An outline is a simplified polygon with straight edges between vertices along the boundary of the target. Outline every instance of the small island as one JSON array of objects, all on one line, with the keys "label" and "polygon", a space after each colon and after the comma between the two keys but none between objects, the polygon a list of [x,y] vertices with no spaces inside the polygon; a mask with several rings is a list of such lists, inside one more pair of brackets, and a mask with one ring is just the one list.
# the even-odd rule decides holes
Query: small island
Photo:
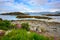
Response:
[{"label": "small island", "polygon": [[1,15],[30,15],[25,13],[19,12],[11,12],[9,13],[4,13],[0,14]]},{"label": "small island", "polygon": [[25,15],[27,16],[18,16],[15,18],[32,18],[43,19],[52,19],[52,18],[40,16],[31,16]]}]

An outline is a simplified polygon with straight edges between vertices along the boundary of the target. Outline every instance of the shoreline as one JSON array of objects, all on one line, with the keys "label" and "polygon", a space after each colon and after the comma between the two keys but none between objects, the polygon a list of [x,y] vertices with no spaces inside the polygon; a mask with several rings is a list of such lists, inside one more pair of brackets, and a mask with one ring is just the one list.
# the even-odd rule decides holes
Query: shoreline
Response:
[{"label": "shoreline", "polygon": [[30,27],[35,30],[34,28],[40,27],[37,29],[40,29],[41,27],[44,28],[44,31],[45,29],[48,34],[49,32],[49,35],[53,36],[51,35],[55,36],[54,35],[58,37],[60,37],[60,23],[56,22],[48,22],[35,20],[18,20],[16,21],[12,21],[13,25],[15,23],[21,23],[19,24],[23,23],[27,23],[25,22],[29,23]]}]

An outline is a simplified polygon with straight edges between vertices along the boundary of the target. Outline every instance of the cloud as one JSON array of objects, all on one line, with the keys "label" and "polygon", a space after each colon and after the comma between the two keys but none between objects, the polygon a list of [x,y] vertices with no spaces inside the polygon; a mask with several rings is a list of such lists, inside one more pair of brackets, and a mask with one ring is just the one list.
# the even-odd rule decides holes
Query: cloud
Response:
[{"label": "cloud", "polygon": [[[5,12],[17,11],[30,11],[30,10],[27,6],[22,3],[18,4],[10,1],[10,0],[9,1],[5,0],[7,1],[2,1],[0,0],[0,11]],[[3,2],[4,2],[4,3],[3,4]]]},{"label": "cloud", "polygon": [[49,1],[45,0],[30,0],[28,3],[32,5],[40,6],[43,5],[44,5]]},{"label": "cloud", "polygon": [[32,9],[35,11],[35,10],[38,11],[59,11],[60,9],[60,0],[30,0],[28,3],[33,6],[35,6],[37,7]]},{"label": "cloud", "polygon": [[51,7],[54,9],[60,9],[60,2],[53,2],[47,5],[53,6]]},{"label": "cloud", "polygon": [[[50,7],[53,8],[60,8],[60,0],[31,0],[28,2],[32,5],[39,6],[40,7],[41,6],[45,6],[45,5]],[[49,1],[51,2],[48,2]]]},{"label": "cloud", "polygon": [[32,12],[30,11],[34,12],[47,11],[59,11],[60,9],[60,1],[58,0],[0,0],[0,12],[8,12],[15,11],[28,12]]}]

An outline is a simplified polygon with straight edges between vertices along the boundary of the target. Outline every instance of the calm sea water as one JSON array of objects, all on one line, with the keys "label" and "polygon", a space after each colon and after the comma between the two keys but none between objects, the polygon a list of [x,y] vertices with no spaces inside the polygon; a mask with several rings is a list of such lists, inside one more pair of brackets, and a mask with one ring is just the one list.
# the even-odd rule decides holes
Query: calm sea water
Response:
[{"label": "calm sea water", "polygon": [[[45,19],[41,19],[29,18],[16,18],[16,16],[15,15],[11,16],[13,15],[0,15],[0,19],[1,18],[4,20],[22,20],[20,19],[25,20],[23,19],[32,20],[45,20]],[[52,20],[48,20],[50,21],[60,22],[60,16],[48,16],[54,19]],[[36,16],[36,15],[35,14],[35,16]],[[41,15],[40,14],[40,16],[41,16]],[[47,20],[46,20],[46,21],[47,21]]]},{"label": "calm sea water", "polygon": [[12,15],[14,16],[8,15],[0,15],[0,19],[1,18],[4,20],[17,20],[19,19],[15,17],[17,16]]}]

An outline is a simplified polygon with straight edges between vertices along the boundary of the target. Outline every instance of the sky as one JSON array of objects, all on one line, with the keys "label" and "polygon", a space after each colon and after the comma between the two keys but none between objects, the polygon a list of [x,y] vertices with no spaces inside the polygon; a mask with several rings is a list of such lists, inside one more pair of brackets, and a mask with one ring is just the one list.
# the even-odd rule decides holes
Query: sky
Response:
[{"label": "sky", "polygon": [[51,12],[60,11],[60,0],[0,0],[0,13],[5,12]]}]

